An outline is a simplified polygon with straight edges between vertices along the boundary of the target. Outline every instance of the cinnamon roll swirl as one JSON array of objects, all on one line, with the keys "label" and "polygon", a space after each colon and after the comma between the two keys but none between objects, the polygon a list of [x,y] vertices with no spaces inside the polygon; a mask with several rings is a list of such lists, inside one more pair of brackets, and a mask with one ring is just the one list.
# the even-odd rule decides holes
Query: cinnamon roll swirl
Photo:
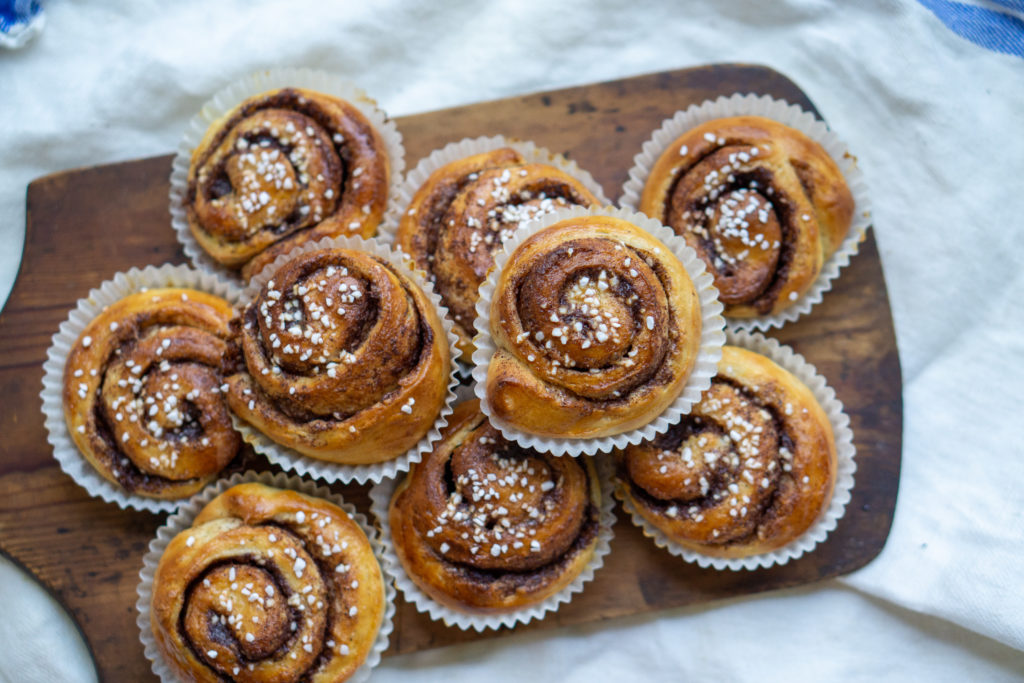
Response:
[{"label": "cinnamon roll swirl", "polygon": [[764,356],[739,347],[725,346],[718,376],[688,417],[665,433],[646,443],[630,447],[618,454],[618,496],[629,502],[636,512],[682,547],[713,557],[736,558],[769,552],[785,546],[807,531],[829,505],[836,481],[837,451],[830,421],[810,390],[797,378]]},{"label": "cinnamon roll swirl", "polygon": [[248,98],[212,125],[192,154],[184,200],[186,217],[191,232],[204,251],[227,268],[239,269],[246,280],[280,255],[304,243],[327,237],[355,234],[367,237],[373,235],[386,209],[391,167],[384,139],[360,110],[347,101],[305,89],[283,88]]},{"label": "cinnamon roll swirl", "polygon": [[353,249],[329,248],[303,252],[277,269],[243,312],[239,337],[247,370],[228,377],[228,401],[235,414],[278,443],[314,458],[343,464],[369,464],[393,459],[414,446],[431,429],[445,402],[451,365],[449,343],[437,311],[418,285],[381,257]]},{"label": "cinnamon roll swirl", "polygon": [[656,238],[624,219],[607,216],[584,216],[561,220],[529,237],[513,251],[497,278],[489,316],[490,333],[496,350],[486,371],[486,400],[492,415],[519,430],[544,437],[590,438],[619,434],[646,425],[675,400],[687,382],[700,349],[702,324],[701,307],[693,282],[675,255]]},{"label": "cinnamon roll swirl", "polygon": [[467,357],[472,353],[473,324],[479,287],[494,262],[493,255],[521,224],[563,207],[600,205],[600,201],[580,180],[550,164],[528,162],[519,151],[506,147],[453,161],[434,171],[417,191],[400,220],[395,244],[412,257],[417,267],[427,274],[451,314],[459,340],[459,347]]},{"label": "cinnamon roll swirl", "polygon": [[63,409],[68,430],[79,451],[101,476],[129,492],[149,498],[176,499],[190,496],[211,481],[235,458],[242,441],[234,429],[222,389],[223,378],[234,371],[238,355],[229,345],[231,304],[217,296],[190,289],[153,289],[125,297],[106,308],[84,328],[68,355],[63,376]]},{"label": "cinnamon roll swirl", "polygon": [[814,283],[828,258],[835,252],[850,229],[854,207],[853,197],[839,168],[823,147],[799,131],[761,116],[740,116],[709,121],[688,131],[667,147],[652,168],[643,190],[639,210],[673,228],[701,256],[712,275],[727,317],[747,318],[778,313],[798,300]]},{"label": "cinnamon roll swirl", "polygon": [[235,485],[207,504],[188,528],[169,541],[153,577],[150,620],[158,648],[168,666],[180,679],[190,681],[343,681],[363,664],[377,637],[386,608],[382,573],[367,536],[345,511],[324,500],[255,483]]},{"label": "cinnamon roll swirl", "polygon": [[480,411],[478,399],[457,405],[442,438],[420,464],[416,464],[392,496],[388,517],[396,553],[409,578],[434,600],[453,609],[473,613],[503,613],[537,604],[569,585],[589,563],[597,544],[601,495],[599,482],[592,459],[559,457],[530,451],[505,440]]}]

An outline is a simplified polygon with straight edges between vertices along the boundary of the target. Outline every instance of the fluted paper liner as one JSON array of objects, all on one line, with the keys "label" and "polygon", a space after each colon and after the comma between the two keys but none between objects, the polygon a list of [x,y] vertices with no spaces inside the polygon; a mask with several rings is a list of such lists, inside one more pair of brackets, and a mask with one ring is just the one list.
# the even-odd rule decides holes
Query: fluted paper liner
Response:
[{"label": "fluted paper liner", "polygon": [[341,495],[330,492],[327,488],[289,474],[248,471],[244,473],[237,473],[192,497],[158,529],[144,556],[137,593],[136,608],[138,615],[136,619],[146,658],[150,661],[153,672],[165,683],[177,683],[178,679],[167,664],[157,646],[150,619],[154,575],[160,560],[170,541],[181,532],[191,527],[193,521],[206,504],[229,488],[239,484],[255,482],[281,489],[288,489],[325,500],[336,505],[352,518],[365,534],[370,543],[382,573],[386,607],[377,637],[362,665],[347,679],[347,683],[360,683],[368,679],[373,668],[379,664],[382,654],[388,647],[390,635],[394,628],[395,602],[396,593],[383,556],[383,547],[377,531],[353,505],[345,502]]},{"label": "fluted paper liner", "polygon": [[666,148],[687,131],[699,125],[717,119],[735,116],[759,116],[773,120],[798,130],[822,145],[841,171],[853,196],[855,204],[851,225],[847,236],[825,263],[815,282],[799,299],[778,314],[747,318],[727,318],[728,328],[767,330],[793,321],[810,311],[832,287],[832,282],[858,251],[871,220],[871,204],[866,181],[847,145],[823,121],[796,105],[767,96],[733,94],[693,105],[665,120],[634,158],[634,164],[623,187],[619,205],[636,210],[651,169]]},{"label": "fluted paper liner", "polygon": [[280,256],[254,276],[242,293],[239,309],[243,310],[259,293],[262,288],[284,264],[302,254],[322,249],[335,248],[363,251],[382,258],[421,289],[436,309],[449,344],[451,365],[445,402],[432,427],[413,448],[391,460],[375,464],[349,465],[316,459],[276,442],[239,417],[233,416],[234,423],[244,440],[271,462],[285,469],[333,483],[337,481],[376,482],[408,470],[412,463],[419,462],[434,442],[440,439],[441,431],[447,424],[447,416],[451,414],[455,388],[459,383],[457,373],[459,351],[456,346],[457,338],[452,330],[453,325],[432,286],[418,271],[412,270],[403,256],[375,239],[367,239],[356,236],[340,236],[302,245]]},{"label": "fluted paper liner", "polygon": [[513,628],[518,624],[543,619],[547,613],[556,611],[562,603],[568,603],[576,593],[582,592],[586,583],[592,580],[595,572],[602,567],[609,552],[615,520],[611,463],[601,457],[594,460],[601,486],[601,499],[596,546],[591,560],[570,584],[557,593],[534,605],[509,612],[486,614],[462,612],[439,603],[422,591],[409,577],[398,558],[391,532],[388,512],[391,499],[399,483],[397,479],[381,481],[370,490],[371,508],[380,529],[385,561],[397,587],[407,601],[434,620],[465,631],[471,629],[481,632],[488,629]]},{"label": "fluted paper liner", "polygon": [[711,557],[681,546],[642,516],[623,493],[624,482],[616,478],[616,494],[634,523],[658,546],[690,563],[695,563],[704,568],[712,567],[718,570],[750,570],[784,564],[811,551],[835,529],[851,498],[856,467],[855,457],[856,451],[849,419],[835,393],[813,366],[789,347],[759,333],[740,330],[729,330],[727,343],[762,354],[795,376],[809,388],[829,419],[834,435],[837,452],[837,475],[831,501],[811,527],[794,541],[774,551],[740,558],[727,558]]},{"label": "fluted paper liner", "polygon": [[[504,437],[528,448],[557,455],[591,455],[623,448],[653,438],[678,422],[710,385],[711,379],[716,373],[725,340],[723,310],[713,280],[695,251],[669,228],[639,212],[611,207],[572,207],[558,210],[520,228],[495,255],[495,266],[480,287],[480,297],[476,305],[477,313],[473,375],[476,395],[481,399],[481,410]],[[700,349],[690,376],[676,399],[657,417],[642,427],[612,436],[593,438],[555,438],[538,436],[519,429],[492,415],[486,396],[486,381],[489,364],[496,350],[490,327],[490,310],[497,281],[511,254],[530,236],[558,222],[581,216],[609,216],[625,220],[641,228],[658,240],[680,260],[692,282],[700,300],[702,323]]]},{"label": "fluted paper liner", "polygon": [[516,150],[530,163],[548,164],[555,167],[578,180],[604,204],[612,204],[605,195],[603,189],[593,178],[591,174],[560,154],[555,154],[531,141],[522,141],[497,135],[489,137],[465,138],[435,150],[425,157],[407,174],[397,190],[395,203],[391,205],[380,230],[380,237],[393,245],[401,218],[407,209],[415,194],[433,173],[447,164],[471,156],[508,147]]},{"label": "fluted paper liner", "polygon": [[160,512],[175,510],[186,499],[168,500],[147,497],[131,493],[103,477],[79,452],[68,430],[63,410],[63,376],[69,352],[86,326],[108,306],[132,294],[154,288],[188,288],[220,296],[235,307],[242,292],[231,283],[221,279],[214,274],[193,269],[187,266],[166,264],[158,267],[133,268],[123,273],[118,273],[78,301],[52,339],[44,365],[43,388],[41,396],[48,442],[52,445],[55,457],[64,472],[91,495],[121,507]]},{"label": "fluted paper liner", "polygon": [[255,73],[230,84],[216,93],[189,122],[173,159],[170,180],[170,204],[171,224],[187,258],[198,268],[215,273],[238,284],[243,284],[238,271],[225,267],[206,253],[193,236],[188,225],[184,203],[188,186],[187,178],[193,152],[202,140],[211,125],[247,99],[269,91],[288,87],[303,88],[345,100],[360,111],[383,138],[389,159],[390,171],[387,206],[381,220],[381,225],[393,208],[405,168],[405,153],[401,135],[395,124],[367,93],[350,81],[336,74],[307,68],[280,68]]}]

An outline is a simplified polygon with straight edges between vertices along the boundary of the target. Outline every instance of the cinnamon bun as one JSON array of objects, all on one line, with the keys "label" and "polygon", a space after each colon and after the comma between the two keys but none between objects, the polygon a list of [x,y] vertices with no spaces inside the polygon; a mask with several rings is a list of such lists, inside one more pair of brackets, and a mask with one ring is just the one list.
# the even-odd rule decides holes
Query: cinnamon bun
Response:
[{"label": "cinnamon bun", "polygon": [[480,411],[478,399],[458,404],[440,441],[396,489],[387,514],[397,556],[410,579],[434,600],[457,611],[473,613],[500,613],[535,605],[568,586],[590,562],[597,544],[601,498],[600,483],[591,458],[569,458],[536,453],[505,440]]},{"label": "cinnamon bun", "polygon": [[229,343],[232,308],[228,302],[209,293],[188,289],[153,289],[128,296],[107,307],[86,326],[69,352],[63,374],[63,407],[66,424],[77,449],[101,476],[130,493],[150,498],[173,499],[188,497],[210,482],[235,458],[241,444],[221,389],[225,376],[233,372],[238,356]]},{"label": "cinnamon bun", "polygon": [[551,164],[530,162],[514,148],[504,147],[450,162],[435,170],[417,191],[400,219],[395,244],[413,258],[417,267],[427,274],[451,314],[459,340],[459,347],[467,357],[471,355],[477,291],[494,262],[493,255],[520,225],[563,207],[600,205],[600,201],[580,180]]},{"label": "cinnamon bun", "polygon": [[391,165],[384,139],[362,112],[346,100],[305,89],[285,88],[250,97],[212,124],[192,154],[184,200],[186,218],[191,233],[205,252],[225,267],[240,270],[246,280],[277,257],[306,242],[342,235],[373,235],[387,207]]},{"label": "cinnamon bun", "polygon": [[383,258],[355,249],[327,248],[303,252],[280,266],[243,311],[239,339],[247,369],[228,378],[228,400],[234,413],[274,441],[313,458],[352,465],[375,463],[393,459],[413,447],[431,428],[445,403],[451,367],[450,345],[436,308],[418,285]]},{"label": "cinnamon bun", "polygon": [[591,438],[615,435],[644,426],[663,412],[679,396],[694,367],[701,346],[702,316],[699,296],[684,266],[663,243],[625,219],[609,216],[591,215],[562,219],[528,237],[513,251],[497,277],[489,314],[489,330],[495,350],[486,371],[486,399],[491,415],[518,430],[543,437]]},{"label": "cinnamon bun", "polygon": [[207,504],[191,524],[167,544],[153,578],[150,619],[158,650],[175,675],[186,681],[343,681],[359,668],[375,643],[386,609],[384,581],[370,542],[358,524],[341,507],[291,490],[281,490],[254,482],[232,487]]},{"label": "cinnamon bun", "polygon": [[734,346],[725,346],[718,375],[691,414],[665,434],[617,454],[619,484],[616,492],[641,516],[679,546],[713,557],[738,558],[773,551],[790,543],[807,531],[829,506],[836,480],[837,450],[831,423],[809,388],[789,372],[758,353]]},{"label": "cinnamon bun", "polygon": [[748,318],[779,313],[799,299],[817,279],[825,263],[842,242],[850,228],[854,209],[854,201],[841,170],[822,146],[799,131],[769,119],[753,116],[740,116],[709,121],[686,132],[666,148],[652,168],[643,189],[639,210],[671,227],[701,256],[712,275],[727,317]]}]

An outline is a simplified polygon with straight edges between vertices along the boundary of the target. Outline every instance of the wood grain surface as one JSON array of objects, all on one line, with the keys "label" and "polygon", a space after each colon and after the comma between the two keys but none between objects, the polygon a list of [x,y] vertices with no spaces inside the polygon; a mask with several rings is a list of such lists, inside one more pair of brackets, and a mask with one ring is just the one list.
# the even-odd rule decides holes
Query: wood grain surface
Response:
[{"label": "wood grain surface", "polygon": [[[65,605],[80,626],[93,653],[101,681],[155,680],[139,644],[134,608],[141,557],[164,516],[122,509],[89,496],[58,468],[47,442],[40,407],[42,364],[52,335],[79,298],[115,273],[136,266],[185,261],[168,222],[168,183],[171,155],[54,174],[29,184],[25,254],[16,284],[0,320],[0,550],[33,573]],[[858,464],[853,498],[837,528],[816,551],[784,566],[750,572],[718,572],[689,565],[650,544],[620,511],[610,557],[586,590],[560,611],[520,630],[548,629],[809,583],[857,570],[877,555],[885,543],[895,508],[901,453],[901,376],[887,294],[874,238],[869,233],[858,254],[812,314],[771,334],[808,358],[826,377],[851,416]],[[792,81],[768,68],[746,65],[713,65],[512,98],[399,118],[410,168],[432,150],[460,137],[500,133],[531,141],[571,157],[594,175],[609,197],[618,198],[634,155],[663,119],[695,102],[734,92],[769,94],[813,110],[813,105]],[[400,599],[390,654],[504,635],[507,631],[467,634],[431,621]],[[367,512],[365,486],[335,486],[349,500]],[[250,462],[269,470],[264,460],[250,455]]]}]

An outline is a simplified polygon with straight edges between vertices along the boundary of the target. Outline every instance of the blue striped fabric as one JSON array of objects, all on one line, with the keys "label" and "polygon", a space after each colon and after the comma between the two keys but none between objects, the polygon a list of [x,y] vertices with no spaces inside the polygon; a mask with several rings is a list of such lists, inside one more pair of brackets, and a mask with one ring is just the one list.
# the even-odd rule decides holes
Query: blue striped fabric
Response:
[{"label": "blue striped fabric", "polygon": [[16,27],[22,29],[30,23],[34,16],[38,14],[42,9],[38,2],[34,0],[0,0],[0,33],[11,33]]},{"label": "blue striped fabric", "polygon": [[1024,12],[1024,0],[988,0],[991,2],[1007,8],[1013,10]]},{"label": "blue striped fabric", "polygon": [[1017,12],[1024,13],[1024,0],[988,0],[987,4],[1006,8],[1007,12],[949,0],[918,0],[956,34],[988,49],[1022,57],[1024,57],[1024,20],[1012,13]]}]

